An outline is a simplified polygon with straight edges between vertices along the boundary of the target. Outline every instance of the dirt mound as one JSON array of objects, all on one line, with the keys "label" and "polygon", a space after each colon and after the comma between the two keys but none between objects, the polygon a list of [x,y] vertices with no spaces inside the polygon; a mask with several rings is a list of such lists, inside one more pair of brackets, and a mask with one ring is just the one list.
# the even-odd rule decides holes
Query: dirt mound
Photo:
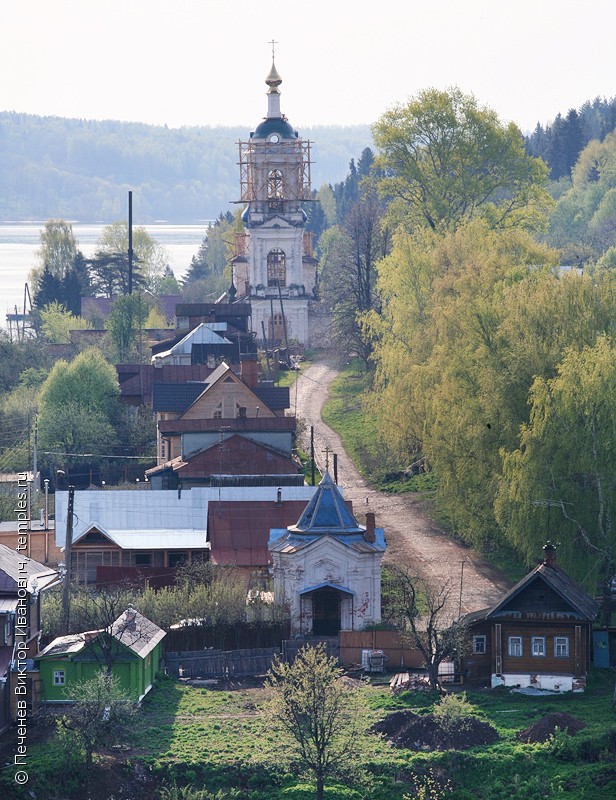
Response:
[{"label": "dirt mound", "polygon": [[399,711],[391,714],[371,727],[372,732],[384,735],[396,747],[418,750],[462,750],[481,745],[492,744],[498,740],[498,733],[492,726],[474,717],[466,717],[444,727],[440,721],[431,714],[417,715],[410,711]]},{"label": "dirt mound", "polygon": [[586,727],[586,723],[566,713],[558,712],[553,712],[545,716],[526,729],[516,734],[521,741],[529,743],[539,743],[547,741],[555,732],[556,728],[562,730],[566,730],[568,734],[574,735],[580,730]]}]

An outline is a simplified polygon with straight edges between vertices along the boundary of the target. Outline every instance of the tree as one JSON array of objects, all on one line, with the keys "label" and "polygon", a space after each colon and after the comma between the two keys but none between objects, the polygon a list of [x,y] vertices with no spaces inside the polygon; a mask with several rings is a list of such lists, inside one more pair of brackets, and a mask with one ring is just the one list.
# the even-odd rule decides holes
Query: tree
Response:
[{"label": "tree", "polygon": [[306,646],[300,650],[292,664],[276,661],[268,674],[267,682],[274,694],[270,709],[273,718],[283,730],[295,740],[295,752],[302,767],[311,772],[316,780],[315,800],[323,800],[325,781],[344,765],[353,761],[359,722],[358,707],[353,692],[339,681],[343,671],[338,667],[335,659],[327,656],[324,645],[320,644],[315,647]]},{"label": "tree", "polygon": [[535,553],[537,530],[544,530],[548,536],[560,539],[559,562],[591,590],[602,589],[608,597],[616,559],[616,537],[613,522],[616,511],[615,475],[616,471],[616,348],[612,339],[604,334],[594,344],[578,349],[571,348],[565,354],[554,378],[537,377],[530,392],[531,408],[530,420],[521,430],[518,447],[505,453],[502,478],[496,505],[496,516],[503,529],[530,562]]},{"label": "tree", "polygon": [[234,254],[236,232],[239,233],[238,220],[229,212],[221,213],[215,221],[209,225],[197,253],[192,259],[184,281],[184,296],[188,299],[205,301],[208,297],[212,300],[219,296],[227,287],[230,279],[224,273],[229,260]]},{"label": "tree", "polygon": [[394,208],[399,217],[412,226],[427,225],[434,230],[451,230],[463,221],[479,216],[485,216],[495,228],[516,225],[536,227],[543,222],[552,202],[544,188],[547,182],[547,167],[542,161],[526,155],[521,131],[512,123],[504,127],[493,110],[480,107],[474,97],[455,88],[449,91],[426,89],[405,105],[399,105],[386,112],[373,127],[373,136],[379,152],[378,163],[387,173],[380,182],[381,192],[395,198]]},{"label": "tree", "polygon": [[[109,279],[102,282],[106,296],[110,297],[119,289],[123,295],[128,293],[128,224],[124,221],[116,221],[103,229],[97,243],[95,259],[90,262],[98,281],[102,280],[101,271],[107,269],[116,273],[110,294]],[[133,290],[143,287],[155,293],[159,282],[165,277],[169,259],[164,247],[159,243],[141,226],[134,226],[132,240],[133,252]]]},{"label": "tree", "polygon": [[88,348],[77,356],[70,364],[63,360],[56,362],[42,386],[39,397],[39,445],[42,451],[66,454],[67,463],[74,463],[79,453],[108,454],[117,441],[115,426],[119,418],[119,387],[115,368],[106,361],[102,353],[97,348]]},{"label": "tree", "polygon": [[331,306],[333,314],[333,338],[336,345],[346,354],[359,356],[367,364],[371,350],[370,340],[364,336],[361,326],[362,315],[378,307],[378,298],[375,290],[377,261],[387,255],[390,244],[389,230],[383,221],[383,208],[374,191],[368,190],[363,192],[361,198],[350,210],[343,226],[331,228],[324,235],[321,242],[322,260],[322,298]]},{"label": "tree", "polygon": [[455,619],[452,605],[451,588],[449,584],[439,585],[430,584],[413,576],[404,568],[395,565],[388,568],[388,588],[390,615],[402,626],[411,642],[421,653],[428,675],[430,685],[433,690],[440,690],[439,669],[443,661],[456,658],[463,654],[467,646],[468,632],[465,626]]},{"label": "tree", "polygon": [[[92,258],[87,260],[91,284],[94,293],[108,298],[112,298],[117,295],[128,295],[129,289],[129,263],[128,254],[123,252],[108,252],[101,250],[97,250]],[[140,271],[141,267],[138,257],[133,257],[132,288],[136,292],[145,288],[146,282]]]},{"label": "tree", "polygon": [[126,735],[128,723],[135,712],[135,707],[121,687],[119,680],[113,677],[106,671],[101,671],[92,679],[71,686],[71,696],[72,702],[60,718],[59,726],[75,734],[84,750],[86,770],[91,768],[95,751],[102,745],[107,746]]},{"label": "tree", "polygon": [[108,318],[107,324],[117,362],[125,362],[134,353],[140,362],[143,357],[142,339],[146,321],[150,312],[151,304],[145,301],[141,293],[116,297]]},{"label": "tree", "polygon": [[73,233],[71,224],[61,219],[49,219],[40,234],[41,246],[37,252],[38,266],[33,268],[30,274],[30,281],[35,294],[38,290],[38,283],[45,267],[61,283],[69,271],[74,268],[77,257],[81,255],[78,250],[77,241]]},{"label": "tree", "polygon": [[56,343],[70,343],[70,330],[84,330],[92,328],[91,324],[86,320],[74,315],[58,302],[54,301],[43,309],[40,314],[42,324],[41,329],[42,334],[49,342]]}]

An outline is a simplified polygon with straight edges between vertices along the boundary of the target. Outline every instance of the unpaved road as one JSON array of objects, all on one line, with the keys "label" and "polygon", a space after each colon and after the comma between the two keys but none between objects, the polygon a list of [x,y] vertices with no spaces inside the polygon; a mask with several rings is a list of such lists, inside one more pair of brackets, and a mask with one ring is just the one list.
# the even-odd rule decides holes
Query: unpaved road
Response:
[{"label": "unpaved road", "polygon": [[344,450],[339,436],[321,420],[321,409],[327,398],[329,383],[339,374],[332,363],[323,361],[313,364],[299,375],[297,386],[291,390],[292,406],[297,396],[297,415],[306,425],[303,448],[310,453],[310,425],[315,429],[315,458],[322,471],[325,466],[325,449],[338,454],[338,480],[344,491],[345,498],[350,499],[359,522],[363,523],[366,510],[375,512],[377,526],[384,528],[387,541],[386,562],[404,565],[413,573],[437,586],[450,585],[450,613],[457,617],[460,597],[460,585],[462,576],[462,593],[461,612],[465,613],[492,605],[510,586],[503,575],[470,549],[448,537],[429,519],[418,497],[412,494],[393,495],[373,490],[365,482]]}]

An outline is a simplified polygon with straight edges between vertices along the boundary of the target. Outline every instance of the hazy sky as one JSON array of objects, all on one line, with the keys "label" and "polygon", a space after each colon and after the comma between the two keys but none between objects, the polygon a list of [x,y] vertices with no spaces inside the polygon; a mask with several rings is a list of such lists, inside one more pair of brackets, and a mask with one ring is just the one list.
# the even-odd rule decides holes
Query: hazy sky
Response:
[{"label": "hazy sky", "polygon": [[428,87],[444,88],[455,85],[497,111],[503,121],[513,120],[525,131],[597,96],[612,98],[616,93],[615,31],[616,4],[615,0],[421,0],[278,0],[3,0],[0,9],[0,110],[93,119],[118,119],[170,125],[241,125],[250,130],[266,114],[265,78],[270,66],[270,39],[276,39],[276,65],[282,77],[282,109],[294,125],[373,123],[386,109]]}]

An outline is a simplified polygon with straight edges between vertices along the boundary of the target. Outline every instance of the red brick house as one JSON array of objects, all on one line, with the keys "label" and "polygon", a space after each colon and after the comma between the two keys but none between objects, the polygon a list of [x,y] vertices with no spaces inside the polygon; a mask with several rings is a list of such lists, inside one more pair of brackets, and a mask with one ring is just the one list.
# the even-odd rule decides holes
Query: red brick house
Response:
[{"label": "red brick house", "polygon": [[549,543],[544,547],[545,560],[527,575],[492,607],[466,615],[462,620],[469,628],[472,642],[471,653],[462,660],[462,673],[469,682],[489,683],[493,686],[529,687],[560,691],[584,691],[590,658],[592,624],[599,610],[599,604],[584,592],[556,563],[555,547]]}]

